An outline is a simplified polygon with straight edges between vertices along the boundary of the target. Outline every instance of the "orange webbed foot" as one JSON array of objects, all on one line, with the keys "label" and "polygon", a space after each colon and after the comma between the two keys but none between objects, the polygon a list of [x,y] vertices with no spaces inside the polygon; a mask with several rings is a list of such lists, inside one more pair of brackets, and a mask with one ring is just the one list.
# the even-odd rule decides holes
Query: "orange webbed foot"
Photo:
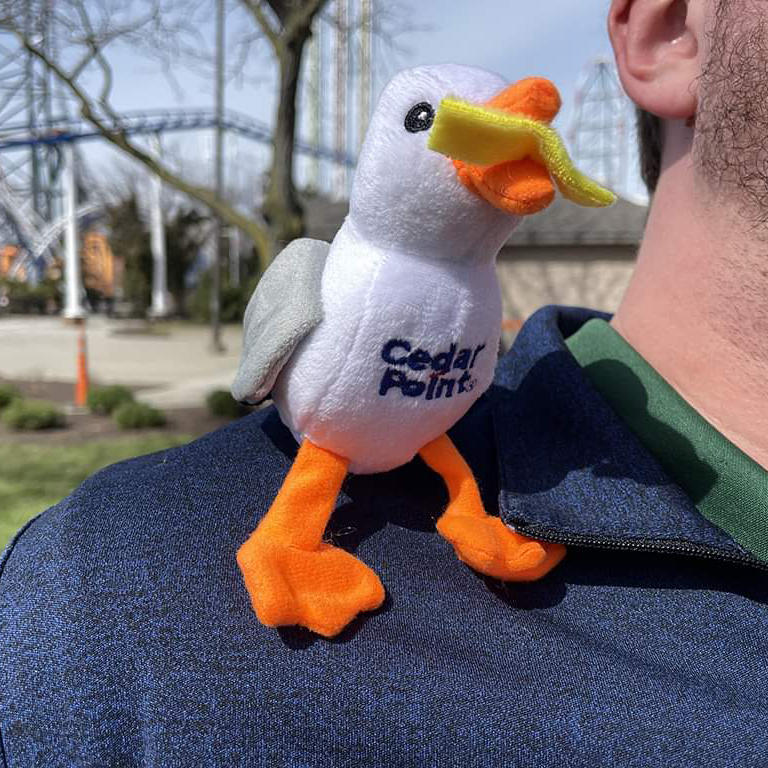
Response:
[{"label": "orange webbed foot", "polygon": [[348,467],[348,460],[305,440],[273,504],[258,526],[237,552],[237,560],[254,610],[261,623],[271,627],[300,625],[326,637],[335,636],[360,613],[376,609],[383,603],[385,592],[380,580],[373,570],[349,553],[323,541],[323,535]]},{"label": "orange webbed foot", "polygon": [[558,564],[565,554],[565,547],[560,544],[541,542],[524,536],[512,530],[498,518],[487,515],[481,517],[446,514],[437,523],[437,531],[452,544],[458,558],[478,572],[500,580],[521,582],[538,580]]},{"label": "orange webbed foot", "polygon": [[485,511],[477,484],[470,469],[447,435],[442,435],[422,448],[420,455],[429,466],[443,477],[449,493],[449,504],[436,525],[438,532],[452,544],[459,559],[482,574],[504,581],[532,581],[540,579],[556,566],[567,553],[563,544],[543,542],[526,537],[514,531],[499,518],[488,515]]},{"label": "orange webbed foot", "polygon": [[287,544],[266,540],[257,531],[241,547],[236,556],[255,612],[262,623],[271,627],[298,625],[305,627],[325,637],[333,637],[343,630],[359,613],[376,609],[384,602],[385,592],[381,582],[375,572],[348,552],[323,542],[315,550],[306,551]]}]

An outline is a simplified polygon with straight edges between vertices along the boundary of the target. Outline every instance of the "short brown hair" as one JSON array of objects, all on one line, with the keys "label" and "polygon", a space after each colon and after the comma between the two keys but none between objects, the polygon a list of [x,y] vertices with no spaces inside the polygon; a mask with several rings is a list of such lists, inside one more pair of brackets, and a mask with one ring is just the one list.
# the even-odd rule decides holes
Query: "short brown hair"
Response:
[{"label": "short brown hair", "polygon": [[641,176],[650,194],[654,193],[660,176],[662,144],[662,126],[660,118],[640,108],[637,108],[637,130],[639,149],[639,160]]}]

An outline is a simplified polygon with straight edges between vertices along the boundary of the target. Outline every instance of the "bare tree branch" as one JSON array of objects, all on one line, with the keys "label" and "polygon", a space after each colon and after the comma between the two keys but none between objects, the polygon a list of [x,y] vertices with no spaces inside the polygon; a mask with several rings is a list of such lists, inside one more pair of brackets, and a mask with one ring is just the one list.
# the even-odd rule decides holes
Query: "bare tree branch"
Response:
[{"label": "bare tree branch", "polygon": [[[79,104],[82,117],[93,125],[105,139],[141,163],[169,184],[209,207],[213,211],[231,225],[239,228],[251,238],[258,249],[261,259],[268,259],[271,249],[271,240],[265,228],[252,219],[242,214],[227,202],[219,198],[209,189],[189,183],[162,163],[129,140],[125,133],[113,130],[95,110],[92,101],[72,78],[42,50],[17,30],[16,34],[22,46],[30,53],[40,60],[71,92]],[[120,120],[109,105],[99,105],[111,120]]]},{"label": "bare tree branch", "polygon": [[69,77],[74,80],[77,80],[80,76],[94,60],[99,50],[95,44],[89,45],[87,53],[80,59],[73,69],[70,70]]},{"label": "bare tree branch", "polygon": [[305,2],[298,4],[293,12],[288,16],[285,28],[286,36],[291,39],[305,30],[308,32],[315,17],[326,3],[328,0],[305,0]]},{"label": "bare tree branch", "polygon": [[261,30],[272,46],[276,54],[279,55],[281,49],[282,43],[279,30],[276,30],[262,8],[260,0],[240,0],[241,4],[250,12]]}]

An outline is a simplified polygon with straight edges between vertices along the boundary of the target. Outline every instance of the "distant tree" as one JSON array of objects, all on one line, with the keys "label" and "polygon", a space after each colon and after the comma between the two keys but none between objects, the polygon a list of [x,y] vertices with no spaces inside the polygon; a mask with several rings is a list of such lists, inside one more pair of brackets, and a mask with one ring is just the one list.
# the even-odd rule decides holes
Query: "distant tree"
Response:
[{"label": "distant tree", "polygon": [[197,260],[200,250],[209,234],[210,219],[193,208],[184,208],[174,213],[165,224],[168,290],[173,297],[177,311],[185,313],[187,304],[187,277]]},{"label": "distant tree", "polygon": [[[123,264],[123,295],[133,306],[135,314],[144,316],[151,304],[152,260],[150,237],[137,190],[132,188],[128,195],[106,206],[106,225],[111,248],[116,259],[120,259]],[[201,248],[210,235],[210,218],[193,207],[183,207],[175,211],[166,212],[165,228],[168,289],[173,298],[173,303],[178,314],[186,314],[188,302],[188,276],[197,263]]]},{"label": "distant tree", "polygon": [[123,262],[123,298],[133,306],[133,313],[144,317],[151,303],[151,282],[152,256],[149,233],[142,220],[139,203],[135,193],[131,193],[127,198],[106,206],[106,222],[109,242],[115,258]]}]

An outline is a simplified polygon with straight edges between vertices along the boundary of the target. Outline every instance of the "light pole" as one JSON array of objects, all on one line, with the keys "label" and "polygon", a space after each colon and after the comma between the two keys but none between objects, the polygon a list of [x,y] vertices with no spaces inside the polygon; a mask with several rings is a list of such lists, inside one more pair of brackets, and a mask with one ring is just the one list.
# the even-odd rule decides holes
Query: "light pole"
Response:
[{"label": "light pole", "polygon": [[[224,137],[223,124],[224,98],[224,55],[225,13],[224,0],[217,1],[216,48],[216,131],[215,160],[215,189],[217,198],[221,199],[223,195],[223,141]],[[221,339],[220,306],[221,274],[221,255],[222,223],[217,215],[214,228],[213,259],[211,276],[210,307],[212,337],[211,344],[213,352],[223,352],[225,349]]]}]

